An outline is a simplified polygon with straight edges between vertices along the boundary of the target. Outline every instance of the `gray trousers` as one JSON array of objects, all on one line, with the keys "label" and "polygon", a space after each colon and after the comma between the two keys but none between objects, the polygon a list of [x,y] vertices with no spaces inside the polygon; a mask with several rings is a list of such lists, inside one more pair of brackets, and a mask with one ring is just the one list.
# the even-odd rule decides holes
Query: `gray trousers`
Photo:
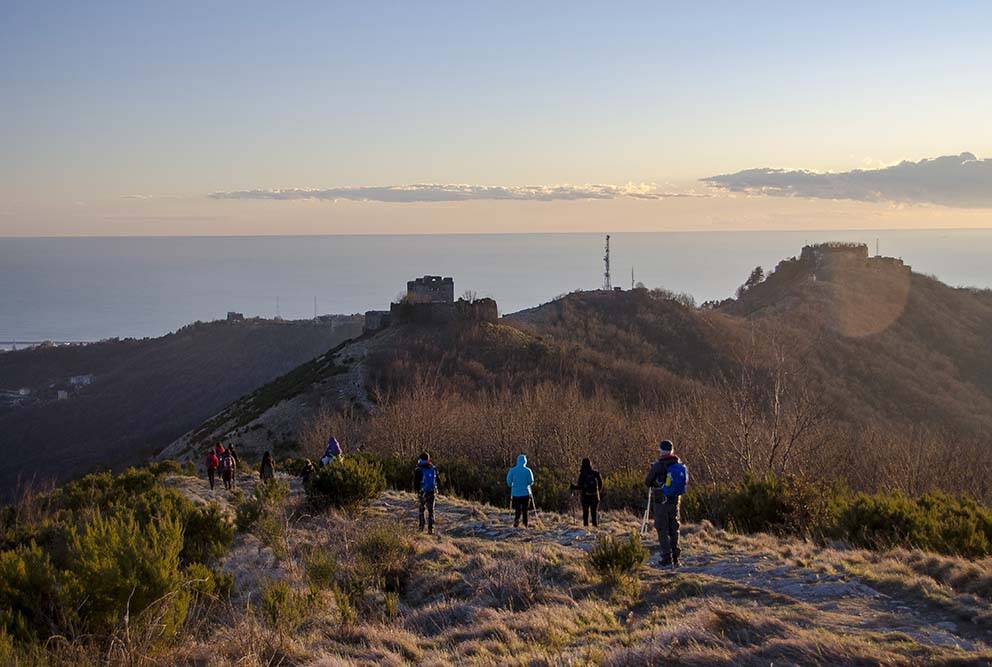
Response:
[{"label": "gray trousers", "polygon": [[680,498],[666,500],[663,495],[661,499],[654,502],[654,523],[658,536],[661,558],[665,560],[678,559],[681,552],[679,545],[679,528]]}]

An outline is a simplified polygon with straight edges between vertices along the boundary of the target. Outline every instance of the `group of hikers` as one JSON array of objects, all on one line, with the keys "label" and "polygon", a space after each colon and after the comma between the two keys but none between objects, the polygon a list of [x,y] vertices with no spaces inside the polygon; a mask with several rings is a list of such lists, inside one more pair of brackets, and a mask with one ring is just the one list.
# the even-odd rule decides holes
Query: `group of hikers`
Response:
[{"label": "group of hikers", "polygon": [[[653,522],[658,538],[660,557],[657,565],[678,567],[680,554],[679,538],[681,497],[685,494],[688,474],[686,466],[674,452],[673,442],[664,439],[659,446],[659,458],[652,463],[643,483],[649,491],[644,520],[653,512]],[[418,529],[433,535],[435,526],[435,509],[439,486],[439,473],[427,451],[420,453],[413,472],[413,488],[418,496]],[[510,493],[514,527],[528,526],[530,513],[536,509],[532,488],[535,482],[534,472],[528,467],[526,455],[521,453],[505,477]],[[602,476],[593,466],[590,458],[583,458],[576,482],[570,485],[570,490],[579,494],[584,526],[598,527],[598,510],[604,486]],[[207,473],[212,490],[216,473],[220,469],[225,488],[229,490],[233,488],[235,472],[238,466],[238,457],[233,445],[226,447],[219,443],[209,452],[207,459]],[[344,456],[340,443],[332,436],[328,441],[324,454],[318,461],[320,466],[330,465]],[[274,479],[275,467],[271,452],[264,452],[259,470],[262,481]],[[308,461],[308,468],[303,473],[304,478],[309,477],[316,467]]]},{"label": "group of hikers", "polygon": [[[680,554],[679,539],[681,499],[685,493],[688,479],[687,468],[675,453],[673,442],[664,439],[659,446],[659,458],[652,463],[644,481],[648,491],[648,506],[645,513],[645,521],[653,511],[653,524],[658,536],[660,558],[657,564],[663,567],[678,567]],[[532,488],[535,482],[534,472],[528,467],[526,454],[519,454],[515,465],[507,472],[506,483],[510,491],[514,527],[528,526],[530,512],[536,510]],[[438,473],[429,454],[424,452],[419,455],[413,478],[413,487],[418,493],[418,523],[420,531],[434,532],[434,515],[438,486]],[[576,482],[570,485],[570,490],[579,492],[583,525],[598,527],[598,510],[604,486],[602,476],[593,466],[590,458],[583,458]]]},{"label": "group of hikers", "polygon": [[[236,472],[240,465],[240,460],[233,444],[226,446],[219,442],[207,452],[205,464],[209,485],[211,490],[215,489],[216,478],[219,471],[225,489],[229,491],[234,489],[236,482]],[[274,460],[270,452],[266,451],[263,455],[259,468],[260,477],[264,482],[275,478],[275,467]]]}]

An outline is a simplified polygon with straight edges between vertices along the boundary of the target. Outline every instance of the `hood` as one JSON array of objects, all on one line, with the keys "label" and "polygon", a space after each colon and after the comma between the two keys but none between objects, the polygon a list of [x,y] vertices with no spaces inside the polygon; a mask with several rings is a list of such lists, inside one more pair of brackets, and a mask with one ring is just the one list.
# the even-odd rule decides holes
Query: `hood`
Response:
[{"label": "hood", "polygon": [[418,463],[419,467],[427,468],[429,467],[433,467],[433,464],[431,460],[428,460],[418,459]]},{"label": "hood", "polygon": [[659,462],[664,463],[669,465],[675,463],[681,463],[680,459],[677,455],[671,454],[666,454],[658,459]]},{"label": "hood", "polygon": [[582,472],[592,472],[591,460],[588,458],[584,458],[581,463],[580,470]]},{"label": "hood", "polygon": [[525,454],[520,454],[519,456],[518,454],[516,465],[519,467],[526,467],[527,462],[527,458]]}]

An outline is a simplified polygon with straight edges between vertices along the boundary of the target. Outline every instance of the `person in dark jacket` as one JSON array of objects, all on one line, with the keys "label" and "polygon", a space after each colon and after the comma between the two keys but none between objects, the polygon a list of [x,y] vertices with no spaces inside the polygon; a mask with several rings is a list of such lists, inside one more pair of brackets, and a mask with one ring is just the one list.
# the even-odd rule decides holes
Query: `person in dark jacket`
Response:
[{"label": "person in dark jacket", "polygon": [[274,462],[270,452],[266,451],[263,455],[260,466],[260,479],[264,482],[266,482],[274,479]]},{"label": "person in dark jacket", "polygon": [[679,516],[681,497],[668,498],[662,491],[668,475],[669,466],[682,461],[673,452],[673,442],[664,439],[659,445],[660,457],[652,465],[645,479],[645,486],[653,488],[653,498],[654,524],[657,532],[660,550],[660,566],[679,566],[679,557],[681,553],[679,546]]},{"label": "person in dark jacket", "polygon": [[598,527],[598,508],[603,487],[603,482],[600,473],[592,467],[590,458],[584,458],[581,463],[577,484],[571,484],[571,491],[580,491],[580,500],[582,508],[584,526],[588,526],[591,518],[593,527]]},{"label": "person in dark jacket", "polygon": [[214,449],[208,451],[205,464],[210,488],[212,491],[215,487],[215,478],[220,465],[220,460]]},{"label": "person in dark jacket", "polygon": [[[426,525],[428,534],[434,534],[434,516],[438,483],[437,472],[427,452],[421,453],[414,471],[413,485],[419,499],[419,530],[423,531]],[[425,511],[428,516],[425,523]]]}]

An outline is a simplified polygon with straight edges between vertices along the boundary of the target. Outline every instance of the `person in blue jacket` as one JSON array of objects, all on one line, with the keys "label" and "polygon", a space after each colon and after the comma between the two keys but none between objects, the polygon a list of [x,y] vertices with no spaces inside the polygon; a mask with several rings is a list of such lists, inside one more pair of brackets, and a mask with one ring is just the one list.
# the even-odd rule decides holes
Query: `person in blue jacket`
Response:
[{"label": "person in blue jacket", "polygon": [[506,481],[511,491],[511,506],[514,511],[514,527],[518,527],[522,518],[524,527],[528,527],[528,512],[531,501],[531,487],[534,482],[533,472],[527,466],[527,457],[521,453],[517,458],[517,464],[508,471]]}]

